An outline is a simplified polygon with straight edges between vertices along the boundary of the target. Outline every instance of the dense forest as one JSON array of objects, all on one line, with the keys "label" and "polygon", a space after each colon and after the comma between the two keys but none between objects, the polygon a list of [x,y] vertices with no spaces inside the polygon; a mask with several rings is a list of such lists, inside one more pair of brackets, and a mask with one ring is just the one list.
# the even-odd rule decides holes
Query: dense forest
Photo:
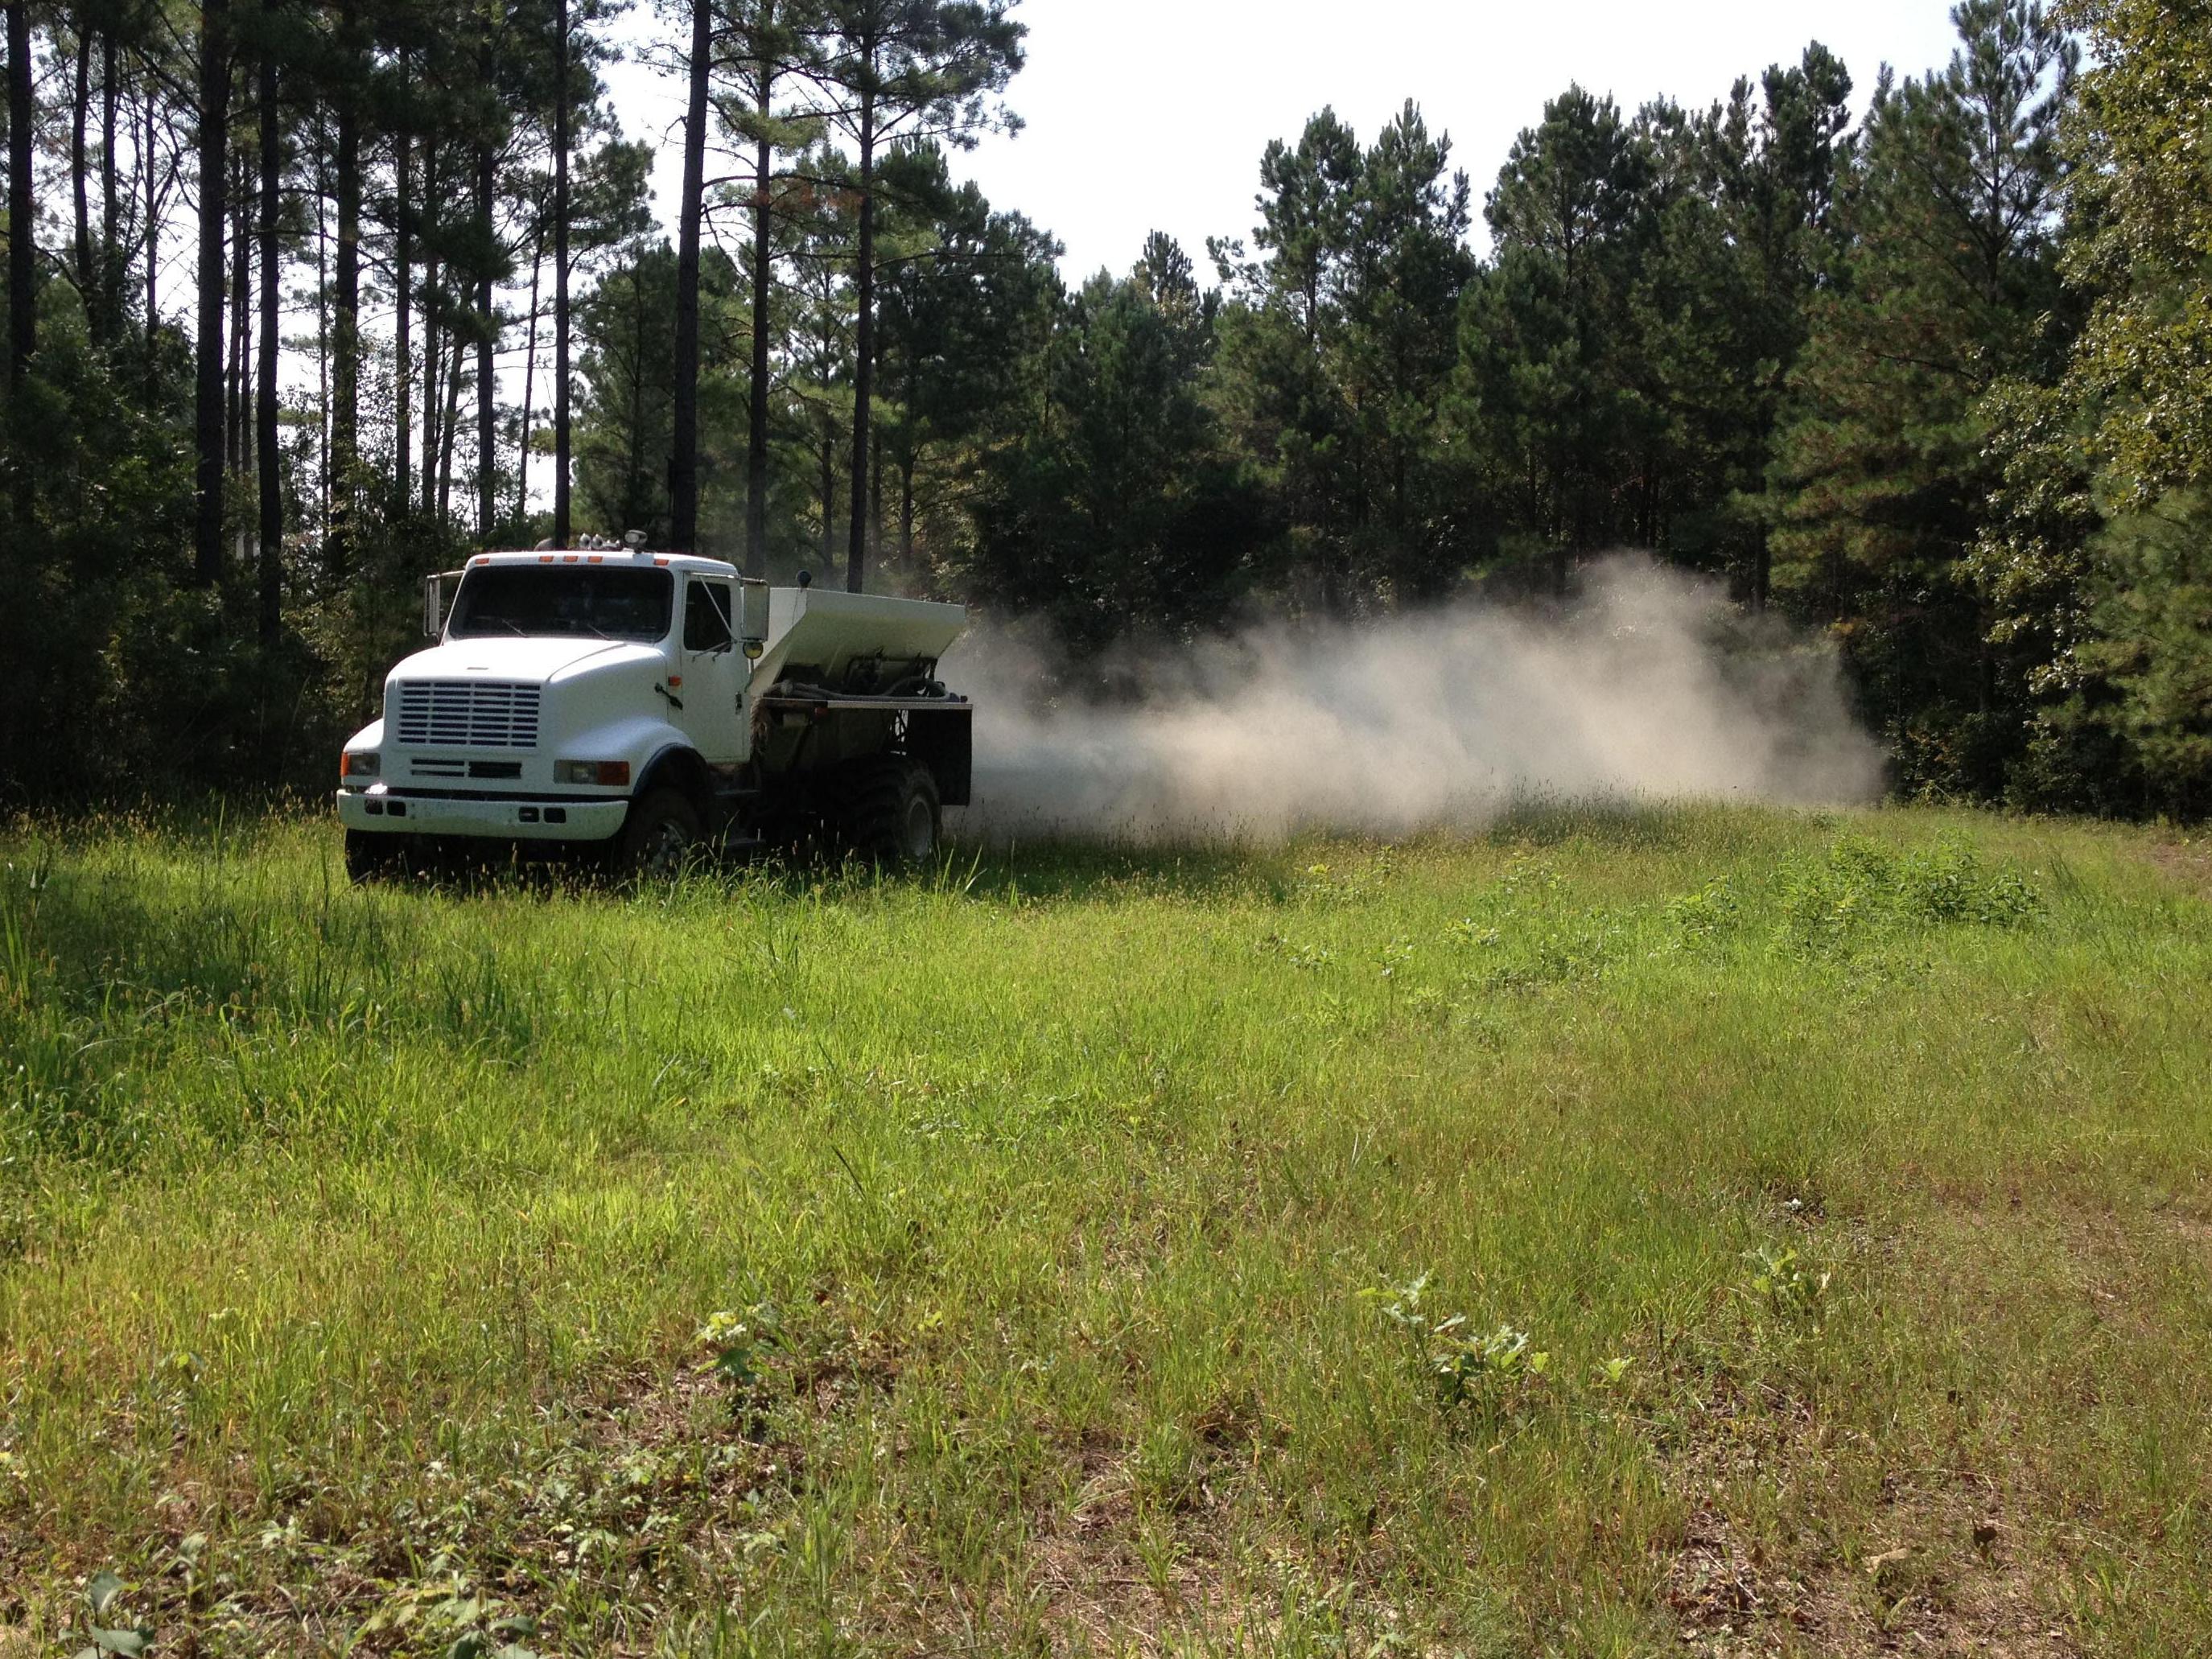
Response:
[{"label": "dense forest", "polygon": [[[1540,106],[1481,198],[1413,104],[1370,135],[1324,110],[1257,157],[1255,223],[1193,251],[1156,234],[1126,272],[1063,281],[1050,232],[958,180],[957,151],[1017,117],[1024,35],[1010,0],[674,0],[645,20],[606,0],[6,0],[7,356],[0,520],[0,804],[318,781],[411,635],[417,580],[480,547],[640,531],[768,573],[954,598],[1049,632],[1078,680],[1131,632],[1188,638],[1261,615],[1361,617],[1476,592],[1551,604],[1593,555],[1643,548],[1834,641],[1901,789],[2055,809],[2202,814],[2212,802],[2212,6],[2201,0],[1963,0],[1949,64],[1865,87],[1818,44],[1702,110],[1567,89]],[[684,94],[683,184],[672,244],[650,208],[647,150],[622,137],[601,74],[620,40],[639,40]]]}]

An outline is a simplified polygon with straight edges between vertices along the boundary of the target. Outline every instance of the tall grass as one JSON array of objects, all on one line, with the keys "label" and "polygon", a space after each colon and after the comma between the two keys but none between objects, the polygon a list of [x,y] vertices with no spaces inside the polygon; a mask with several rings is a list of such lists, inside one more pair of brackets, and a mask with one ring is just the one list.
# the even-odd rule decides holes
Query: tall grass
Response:
[{"label": "tall grass", "polygon": [[2191,1653],[2212,1622],[2205,1371],[2212,924],[2141,833],[1917,812],[1848,817],[1565,807],[1524,811],[1476,840],[958,854],[922,879],[749,866],[625,894],[519,877],[437,888],[348,888],[328,830],[312,821],[76,823],[18,829],[0,848],[0,1620],[34,1645],[137,1625],[167,1650],[785,1652],[1657,1652],[1723,1633],[1812,1653],[1990,1640],[2017,1652]]}]

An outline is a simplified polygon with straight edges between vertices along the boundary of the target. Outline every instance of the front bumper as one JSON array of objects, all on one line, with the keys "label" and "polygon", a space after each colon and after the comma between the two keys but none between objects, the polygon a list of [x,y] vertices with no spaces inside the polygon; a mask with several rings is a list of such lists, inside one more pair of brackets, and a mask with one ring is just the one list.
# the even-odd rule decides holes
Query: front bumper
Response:
[{"label": "front bumper", "polygon": [[504,798],[464,799],[396,793],[381,783],[363,790],[340,789],[337,794],[338,815],[345,829],[372,833],[439,836],[468,836],[514,841],[605,841],[619,832],[629,805],[623,798],[550,800]]}]

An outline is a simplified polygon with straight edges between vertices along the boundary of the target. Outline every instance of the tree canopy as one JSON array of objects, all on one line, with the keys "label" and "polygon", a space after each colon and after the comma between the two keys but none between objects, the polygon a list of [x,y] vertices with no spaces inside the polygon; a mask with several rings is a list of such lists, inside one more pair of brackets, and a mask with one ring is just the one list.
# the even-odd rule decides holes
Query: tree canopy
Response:
[{"label": "tree canopy", "polygon": [[1257,155],[1254,218],[1190,249],[1156,233],[1121,270],[1067,275],[1048,227],[963,180],[958,152],[986,128],[1018,126],[1024,35],[1012,0],[688,0],[652,17],[653,53],[686,88],[684,188],[665,235],[646,197],[652,152],[623,133],[601,82],[617,15],[605,0],[536,0],[490,10],[430,0],[208,0],[166,9],[7,0],[7,360],[0,459],[0,801],[139,791],[158,777],[272,786],[315,778],[406,641],[413,582],[480,545],[645,530],[775,574],[955,597],[995,617],[1034,617],[1079,683],[1131,633],[1191,639],[1263,617],[1359,617],[1471,594],[1549,604],[1594,556],[1626,546],[1711,575],[1748,610],[1776,611],[1837,649],[1904,789],[2098,811],[2203,812],[2212,795],[2212,11],[2196,0],[1961,0],[1948,63],[1872,82],[1858,115],[1852,71],[1817,41],[1699,109],[1569,86],[1542,103],[1485,180],[1414,103],[1365,132],[1326,107]]}]

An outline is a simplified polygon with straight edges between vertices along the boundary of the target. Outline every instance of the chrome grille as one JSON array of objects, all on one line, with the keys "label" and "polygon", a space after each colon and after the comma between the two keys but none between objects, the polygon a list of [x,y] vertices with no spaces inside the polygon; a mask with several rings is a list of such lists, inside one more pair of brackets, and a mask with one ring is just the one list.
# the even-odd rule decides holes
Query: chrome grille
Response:
[{"label": "chrome grille", "polygon": [[538,744],[541,688],[535,684],[471,680],[403,683],[396,688],[396,721],[398,744],[413,746],[531,749]]}]

